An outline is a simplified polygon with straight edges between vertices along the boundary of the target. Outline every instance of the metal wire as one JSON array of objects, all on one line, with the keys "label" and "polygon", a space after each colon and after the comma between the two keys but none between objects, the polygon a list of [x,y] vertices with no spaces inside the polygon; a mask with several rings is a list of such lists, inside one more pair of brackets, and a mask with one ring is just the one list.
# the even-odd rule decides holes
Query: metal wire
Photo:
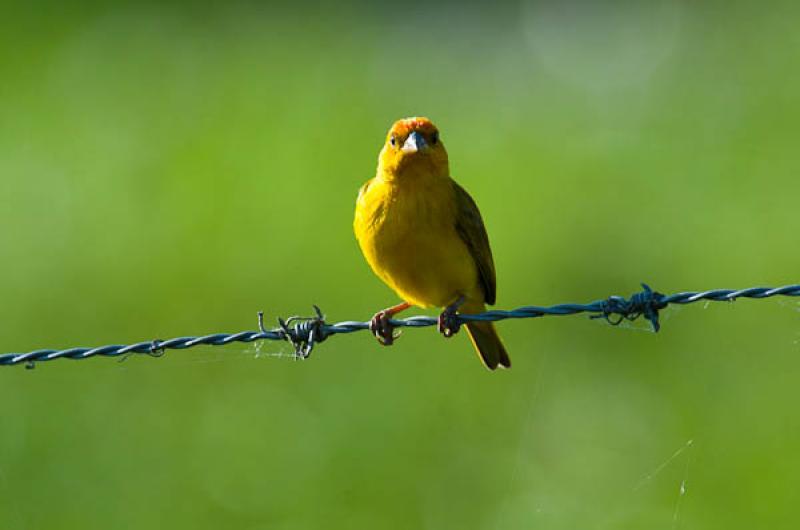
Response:
[{"label": "metal wire", "polygon": [[[315,345],[336,334],[351,333],[369,329],[371,323],[362,321],[344,321],[327,325],[320,309],[314,305],[316,316],[278,319],[278,328],[266,329],[263,324],[263,313],[258,314],[259,330],[182,337],[165,340],[151,340],[128,345],[110,345],[92,348],[80,347],[59,350],[53,349],[42,349],[29,352],[0,354],[0,365],[23,365],[32,369],[36,362],[62,359],[81,360],[96,356],[121,357],[136,353],[157,357],[169,349],[185,349],[201,345],[222,346],[237,342],[247,343],[262,340],[287,341],[293,345],[297,357],[308,358]],[[615,296],[585,304],[562,304],[550,306],[526,306],[511,310],[494,310],[476,314],[456,314],[445,318],[444,326],[454,331],[467,322],[541,317],[546,315],[557,316],[590,313],[590,318],[602,318],[612,325],[618,325],[624,320],[635,320],[642,316],[647,319],[656,333],[660,328],[658,317],[660,310],[671,304],[687,304],[704,300],[729,302],[741,298],[761,299],[776,296],[800,296],[800,283],[776,288],[758,287],[738,290],[722,289],[697,292],[682,292],[670,295],[661,294],[642,283],[643,290],[627,298]],[[414,316],[410,318],[389,320],[392,327],[426,327],[440,324],[438,318],[427,316]]]}]

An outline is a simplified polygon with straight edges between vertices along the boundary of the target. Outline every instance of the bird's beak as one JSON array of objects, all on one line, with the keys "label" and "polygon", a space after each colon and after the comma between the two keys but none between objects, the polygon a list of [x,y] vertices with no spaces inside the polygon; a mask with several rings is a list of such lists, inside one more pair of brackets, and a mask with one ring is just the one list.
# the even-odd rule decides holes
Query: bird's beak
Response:
[{"label": "bird's beak", "polygon": [[428,146],[423,136],[417,131],[414,131],[409,134],[401,149],[403,153],[414,153],[422,150]]}]

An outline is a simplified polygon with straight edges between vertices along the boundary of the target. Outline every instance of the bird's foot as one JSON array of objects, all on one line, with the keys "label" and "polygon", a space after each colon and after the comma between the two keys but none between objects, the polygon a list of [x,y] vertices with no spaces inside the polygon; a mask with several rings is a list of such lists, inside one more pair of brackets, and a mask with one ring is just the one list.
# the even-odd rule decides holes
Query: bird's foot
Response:
[{"label": "bird's foot", "polygon": [[460,306],[464,303],[465,298],[462,296],[453,303],[447,306],[438,317],[438,330],[445,338],[449,338],[456,334],[459,331],[461,324],[457,318],[458,310]]},{"label": "bird's foot", "polygon": [[395,338],[399,336],[394,334],[395,327],[391,322],[392,317],[411,306],[407,301],[397,305],[378,312],[373,316],[370,322],[369,329],[382,345],[389,346],[393,344]]},{"label": "bird's foot", "polygon": [[369,328],[380,344],[384,346],[388,346],[392,345],[396,336],[394,333],[394,327],[391,322],[392,313],[388,310],[383,310],[376,313],[371,319]]}]

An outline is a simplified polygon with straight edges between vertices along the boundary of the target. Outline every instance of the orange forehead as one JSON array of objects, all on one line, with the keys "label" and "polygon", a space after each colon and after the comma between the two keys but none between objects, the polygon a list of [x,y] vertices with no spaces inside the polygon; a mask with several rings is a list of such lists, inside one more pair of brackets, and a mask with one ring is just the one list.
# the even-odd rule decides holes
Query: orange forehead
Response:
[{"label": "orange forehead", "polygon": [[417,131],[425,133],[431,133],[437,130],[436,126],[427,118],[423,117],[412,117],[399,120],[394,123],[389,134],[403,137],[412,132]]}]

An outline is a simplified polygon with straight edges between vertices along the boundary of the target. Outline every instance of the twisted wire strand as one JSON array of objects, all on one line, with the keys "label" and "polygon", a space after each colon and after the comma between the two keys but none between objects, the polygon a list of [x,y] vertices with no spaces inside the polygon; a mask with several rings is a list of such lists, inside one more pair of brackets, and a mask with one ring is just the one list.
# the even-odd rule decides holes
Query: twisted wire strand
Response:
[{"label": "twisted wire strand", "polygon": [[[154,340],[125,345],[110,345],[98,347],[80,347],[65,349],[41,349],[24,353],[12,353],[0,354],[0,365],[23,365],[32,369],[36,362],[62,359],[81,360],[96,356],[118,357],[122,359],[134,353],[160,357],[167,349],[186,349],[201,345],[222,346],[237,342],[248,343],[260,340],[287,341],[293,345],[296,357],[307,358],[316,344],[322,342],[333,335],[351,333],[369,329],[371,323],[362,321],[344,321],[327,325],[320,309],[314,305],[316,316],[309,317],[278,318],[278,328],[266,329],[263,323],[263,312],[258,315],[259,330],[180,337],[167,340]],[[615,296],[585,304],[568,303],[549,306],[525,306],[510,310],[492,310],[477,314],[457,314],[446,317],[445,326],[454,331],[467,322],[573,315],[581,313],[590,313],[590,319],[602,318],[612,325],[618,325],[624,320],[635,320],[640,317],[647,318],[655,332],[660,330],[659,311],[671,304],[689,304],[703,300],[729,302],[741,298],[762,299],[777,296],[800,297],[800,284],[788,285],[776,288],[758,287],[737,290],[723,289],[683,292],[667,295],[654,291],[647,284],[642,284],[643,290],[627,298]],[[413,316],[407,318],[390,320],[391,326],[415,328],[439,325],[439,318],[427,316]]]}]

